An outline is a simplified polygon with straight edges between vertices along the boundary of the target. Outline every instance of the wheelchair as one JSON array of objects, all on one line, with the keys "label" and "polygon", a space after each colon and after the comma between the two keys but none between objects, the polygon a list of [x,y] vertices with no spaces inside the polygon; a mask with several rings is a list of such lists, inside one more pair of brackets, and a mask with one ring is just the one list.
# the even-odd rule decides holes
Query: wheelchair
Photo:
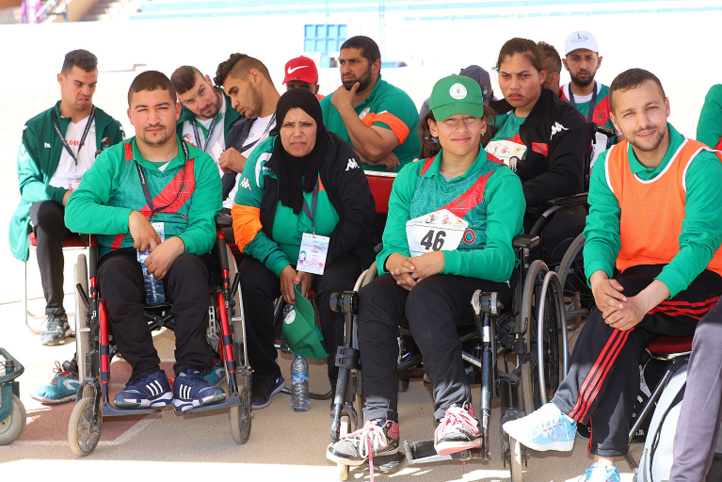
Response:
[{"label": "wheelchair", "polygon": [[[509,417],[519,417],[534,410],[550,399],[567,371],[567,348],[565,307],[560,283],[556,273],[541,260],[532,258],[531,254],[539,244],[539,236],[525,236],[517,237],[513,243],[519,259],[518,280],[513,293],[511,307],[501,306],[497,293],[476,291],[471,301],[475,319],[461,328],[462,358],[472,367],[473,381],[481,386],[479,419],[482,438],[480,447],[441,457],[437,455],[432,441],[404,442],[404,454],[374,458],[374,467],[384,472],[398,471],[405,457],[409,464],[449,460],[490,459],[489,440],[491,434],[491,399],[501,399],[502,415],[499,426],[505,462],[509,462],[513,481],[521,480],[522,466],[529,456],[523,446],[512,447],[500,427]],[[336,351],[335,362],[339,369],[338,381],[333,403],[330,437],[332,443],[363,425],[360,354],[356,342],[356,321],[359,299],[358,291],[376,277],[376,268],[374,264],[359,277],[353,291],[332,295],[331,308],[344,313],[344,342]],[[397,368],[401,378],[405,371],[420,365],[422,361],[421,353],[401,354]],[[402,326],[399,344],[404,345],[410,338],[410,331]],[[348,478],[348,465],[338,464],[340,480]]]},{"label": "wheelchair", "polygon": [[[97,447],[101,433],[104,417],[159,413],[161,408],[117,409],[109,402],[109,366],[115,347],[109,343],[109,320],[96,283],[96,276],[98,264],[96,239],[91,235],[89,256],[90,268],[88,272],[88,260],[84,254],[79,255],[75,270],[75,277],[77,292],[76,303],[82,316],[76,316],[76,343],[78,370],[81,381],[76,397],[76,403],[69,420],[68,431],[68,442],[73,453],[79,456],[89,455]],[[232,438],[236,443],[244,444],[250,436],[252,416],[250,393],[252,371],[248,362],[244,313],[235,260],[222,234],[222,228],[231,226],[232,221],[229,215],[218,215],[216,219],[217,235],[213,253],[218,259],[220,283],[212,282],[209,288],[209,341],[219,341],[219,352],[225,363],[228,390],[227,399],[222,403],[190,409],[183,413],[193,413],[221,409],[229,409]],[[146,306],[143,312],[151,331],[165,326],[172,329],[174,325],[168,302]]]}]

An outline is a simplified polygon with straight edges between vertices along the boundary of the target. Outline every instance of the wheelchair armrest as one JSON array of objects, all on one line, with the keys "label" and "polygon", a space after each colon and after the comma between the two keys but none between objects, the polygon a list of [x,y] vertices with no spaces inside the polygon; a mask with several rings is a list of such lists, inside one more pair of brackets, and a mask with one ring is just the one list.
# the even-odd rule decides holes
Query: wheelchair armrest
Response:
[{"label": "wheelchair armrest", "polygon": [[567,206],[578,205],[587,203],[587,192],[583,192],[572,196],[568,196],[564,197],[556,198],[550,201],[552,206]]},{"label": "wheelchair armrest", "polygon": [[215,220],[216,225],[222,227],[231,227],[232,225],[232,217],[228,214],[221,213],[221,214],[216,215]]},{"label": "wheelchair armrest", "polygon": [[523,234],[518,236],[513,239],[512,244],[514,248],[526,248],[531,249],[535,247],[539,244],[539,236],[533,235]]},{"label": "wheelchair armrest", "polygon": [[608,138],[611,138],[616,136],[616,131],[612,128],[601,125],[596,125],[596,132],[604,135]]}]

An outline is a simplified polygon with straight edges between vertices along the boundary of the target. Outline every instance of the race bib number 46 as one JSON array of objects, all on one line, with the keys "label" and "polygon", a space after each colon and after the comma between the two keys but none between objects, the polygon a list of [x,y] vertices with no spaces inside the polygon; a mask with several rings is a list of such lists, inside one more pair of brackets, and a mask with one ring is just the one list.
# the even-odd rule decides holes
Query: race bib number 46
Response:
[{"label": "race bib number 46", "polygon": [[451,251],[457,249],[463,238],[464,233],[468,227],[468,223],[448,210],[443,209],[409,220],[406,224],[407,240],[411,256],[417,256],[434,251]]}]

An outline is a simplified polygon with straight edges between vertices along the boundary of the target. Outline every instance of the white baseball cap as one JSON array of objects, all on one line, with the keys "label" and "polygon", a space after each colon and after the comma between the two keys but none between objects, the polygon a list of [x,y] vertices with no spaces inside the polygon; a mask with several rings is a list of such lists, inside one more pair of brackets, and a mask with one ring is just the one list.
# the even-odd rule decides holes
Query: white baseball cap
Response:
[{"label": "white baseball cap", "polygon": [[586,49],[598,53],[599,49],[597,42],[593,35],[587,31],[575,31],[567,37],[565,44],[565,56],[571,52],[578,49]]}]

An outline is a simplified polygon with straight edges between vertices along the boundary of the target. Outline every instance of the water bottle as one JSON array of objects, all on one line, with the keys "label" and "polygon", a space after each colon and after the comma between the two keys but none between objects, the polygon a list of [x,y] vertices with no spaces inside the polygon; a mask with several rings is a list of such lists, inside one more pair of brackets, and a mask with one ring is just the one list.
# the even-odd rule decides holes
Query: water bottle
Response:
[{"label": "water bottle", "polygon": [[158,279],[153,275],[147,273],[147,268],[143,266],[144,285],[146,294],[146,304],[156,304],[163,303],[165,300],[164,286],[162,280]]},{"label": "water bottle", "polygon": [[301,412],[308,411],[310,407],[308,377],[308,363],[304,357],[300,355],[296,355],[291,367],[292,375],[292,409],[296,412]]},{"label": "water bottle", "polygon": [[146,294],[146,304],[154,304],[163,303],[165,300],[165,295],[162,281],[147,272],[147,267],[143,264],[149,253],[148,251],[144,252],[138,251],[138,260],[142,267],[144,282],[144,286]]}]

